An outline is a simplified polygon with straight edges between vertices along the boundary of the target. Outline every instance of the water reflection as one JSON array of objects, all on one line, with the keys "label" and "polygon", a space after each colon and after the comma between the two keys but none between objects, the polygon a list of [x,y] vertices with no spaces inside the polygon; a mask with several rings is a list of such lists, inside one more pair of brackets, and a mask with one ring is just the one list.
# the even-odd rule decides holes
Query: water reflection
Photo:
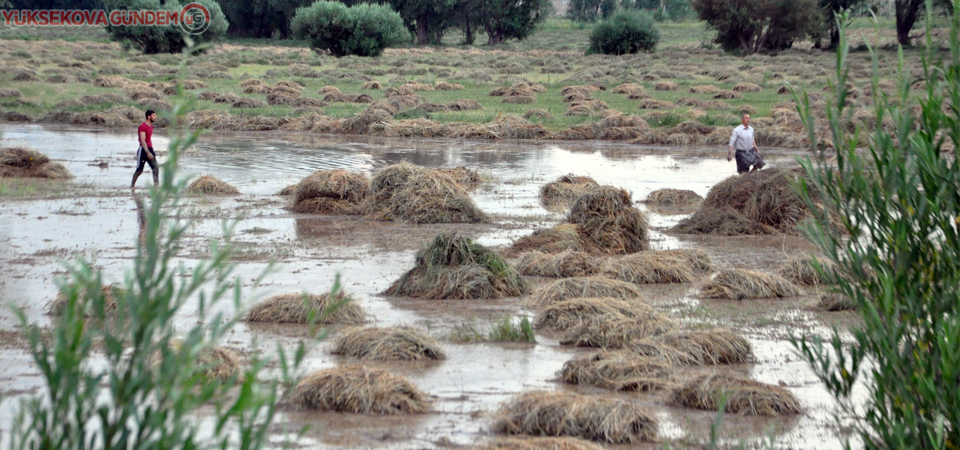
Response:
[{"label": "water reflection", "polygon": [[138,229],[138,242],[142,247],[146,247],[146,238],[147,224],[145,206],[143,198],[140,195],[132,194],[132,196],[136,206]]}]

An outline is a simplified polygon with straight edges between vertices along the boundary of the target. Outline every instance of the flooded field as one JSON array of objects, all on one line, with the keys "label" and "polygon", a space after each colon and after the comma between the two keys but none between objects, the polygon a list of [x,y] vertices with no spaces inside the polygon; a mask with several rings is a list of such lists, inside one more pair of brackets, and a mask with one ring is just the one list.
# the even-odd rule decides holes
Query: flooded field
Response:
[{"label": "flooded field", "polygon": [[[449,359],[438,362],[362,362],[406,377],[434,400],[429,414],[388,417],[283,410],[279,421],[293,429],[309,424],[304,448],[427,449],[469,447],[498,437],[489,430],[501,403],[524,391],[566,391],[622,398],[645,406],[660,423],[660,439],[684,447],[706,440],[715,413],[669,406],[666,392],[632,393],[563,384],[555,375],[567,360],[594,350],[559,345],[558,336],[538,332],[536,344],[458,343],[450,338],[460,325],[493,323],[507,316],[534,315],[518,298],[488,301],[424,300],[383,296],[381,292],[413,265],[415,251],[439,231],[457,230],[492,248],[501,249],[535,229],[552,226],[564,219],[564,212],[545,210],[538,200],[539,187],[565,174],[590,175],[600,183],[626,188],[637,202],[660,188],[690,189],[705,197],[710,187],[735,173],[735,163],[726,161],[726,147],[647,147],[605,142],[489,142],[341,137],[280,133],[208,134],[181,159],[184,174],[213,175],[240,189],[241,195],[230,197],[189,197],[197,223],[185,243],[181,262],[189,265],[206,254],[209,240],[223,239],[222,221],[236,220],[237,273],[247,288],[271,262],[275,263],[263,285],[248,291],[248,304],[276,294],[303,292],[320,293],[329,289],[337,273],[369,317],[368,326],[409,325],[440,339]],[[55,277],[65,273],[61,261],[80,254],[93,260],[108,282],[121,281],[136,252],[140,198],[130,194],[129,183],[134,167],[135,134],[74,127],[0,124],[0,147],[27,145],[62,163],[77,177],[67,186],[77,186],[78,196],[38,200],[0,200],[0,303],[22,308],[33,323],[50,323],[45,311],[56,293]],[[791,333],[824,335],[855,320],[854,313],[827,313],[816,308],[816,291],[794,298],[736,301],[699,299],[698,283],[643,285],[644,300],[689,327],[727,327],[742,333],[753,345],[754,363],[678,369],[680,379],[711,371],[732,372],[789,389],[801,402],[802,415],[779,417],[724,416],[722,434],[725,445],[744,441],[752,448],[773,437],[776,448],[842,448],[832,415],[836,406],[788,341]],[[471,197],[493,220],[487,224],[412,225],[344,217],[293,214],[288,208],[290,200],[276,193],[319,169],[345,169],[370,176],[378,168],[402,161],[437,169],[462,165],[478,171],[485,180]],[[775,269],[779,264],[814,251],[800,236],[716,237],[666,234],[685,214],[663,214],[639,204],[652,226],[650,238],[654,249],[696,248],[708,251],[717,268]],[[0,328],[6,336],[0,350],[0,424],[9,425],[18,396],[35,392],[40,382],[22,342],[16,338],[16,317],[8,306],[0,310]],[[307,335],[301,326],[240,324],[224,345],[243,354],[297,343]],[[331,340],[316,346],[307,357],[307,371],[359,362],[330,354]],[[763,149],[770,167],[794,167],[800,151]],[[608,448],[661,448],[660,442]],[[157,134],[154,147],[164,149],[168,141]],[[146,175],[140,179],[141,196],[150,179]],[[192,321],[188,306],[180,320]],[[529,279],[535,286],[548,280]]]}]

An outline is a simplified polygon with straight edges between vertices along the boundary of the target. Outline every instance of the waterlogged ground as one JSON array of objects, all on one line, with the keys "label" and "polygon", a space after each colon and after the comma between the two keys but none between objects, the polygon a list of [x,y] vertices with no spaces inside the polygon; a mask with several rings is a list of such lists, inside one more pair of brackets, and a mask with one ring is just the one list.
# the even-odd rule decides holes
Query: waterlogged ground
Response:
[{"label": "waterlogged ground", "polygon": [[[558,383],[555,375],[565,361],[591,350],[560,347],[555,336],[539,334],[537,344],[458,344],[449,339],[458,327],[468,323],[481,328],[508,315],[533,315],[516,299],[493,301],[430,301],[386,297],[378,294],[413,265],[414,251],[438,231],[458,230],[489,246],[502,247],[537,228],[553,226],[564,214],[545,210],[536,197],[540,186],[566,173],[592,176],[601,183],[627,188],[637,201],[659,188],[691,189],[702,195],[736,170],[722,147],[656,148],[607,143],[535,143],[366,139],[262,133],[208,134],[181,159],[187,174],[211,174],[239,188],[239,197],[190,197],[196,225],[185,241],[182,262],[188,265],[207,254],[209,240],[222,240],[224,220],[235,220],[236,270],[246,288],[274,261],[263,283],[244,298],[250,303],[279,293],[328,291],[337,272],[375,326],[408,325],[424,329],[441,340],[450,359],[431,363],[364,362],[404,376],[435,399],[430,414],[402,417],[378,417],[329,413],[282,411],[274,442],[281,443],[284,431],[311,425],[302,442],[308,448],[430,449],[467,447],[498,437],[489,431],[499,405],[520,392],[561,390],[630,399],[650,408],[660,423],[660,438],[682,448],[706,440],[714,413],[668,406],[665,394],[619,393]],[[32,323],[49,324],[46,307],[56,294],[55,278],[65,273],[61,261],[81,255],[95,262],[108,281],[121,281],[136,252],[139,204],[127,189],[134,166],[135,133],[53,126],[0,124],[0,146],[27,145],[66,165],[76,178],[55,195],[27,201],[0,197],[0,303],[22,309]],[[681,378],[706,370],[734,371],[789,389],[802,402],[804,414],[780,419],[725,415],[722,432],[725,445],[743,441],[753,448],[772,438],[776,448],[841,448],[833,418],[834,404],[789,342],[790,333],[824,335],[855,320],[852,314],[817,311],[815,294],[783,300],[731,301],[701,300],[695,296],[698,283],[644,287],[648,300],[691,327],[727,326],[741,332],[753,343],[756,363],[703,369],[682,369]],[[404,160],[428,167],[466,166],[480,171],[486,182],[472,194],[477,205],[493,217],[493,223],[477,225],[408,225],[340,217],[299,215],[286,211],[287,199],[273,194],[316,170],[342,168],[371,175],[377,168]],[[812,251],[812,247],[796,236],[726,238],[667,235],[663,231],[685,217],[648,211],[654,248],[702,248],[711,254],[717,266],[772,270],[785,261]],[[6,435],[18,397],[37,391],[41,382],[16,331],[17,318],[7,306],[0,310],[0,426]],[[303,329],[295,326],[248,326],[241,323],[223,344],[242,353],[293,345],[307,336]],[[329,354],[330,340],[312,348],[305,363],[308,371],[357,362]],[[790,167],[801,153],[767,148],[764,154],[771,166]],[[192,323],[192,306],[183,311],[183,324]],[[166,148],[167,138],[155,135],[155,148]],[[660,448],[660,443],[609,448]],[[143,175],[139,186],[149,185],[149,174]]]}]

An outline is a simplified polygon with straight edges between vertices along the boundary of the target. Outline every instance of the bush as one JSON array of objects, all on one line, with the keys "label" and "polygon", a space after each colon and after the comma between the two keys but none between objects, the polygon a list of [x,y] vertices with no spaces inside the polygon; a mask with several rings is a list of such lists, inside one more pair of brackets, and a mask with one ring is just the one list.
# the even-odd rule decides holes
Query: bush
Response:
[{"label": "bush", "polygon": [[640,51],[649,52],[653,51],[659,39],[659,32],[651,15],[644,11],[633,10],[616,13],[609,19],[595,26],[590,37],[590,46],[586,54],[601,53],[618,55],[636,53]]},{"label": "bush", "polygon": [[[899,88],[895,99],[874,95],[874,109],[878,124],[888,117],[895,124],[889,132],[878,126],[871,132],[868,151],[857,150],[861,141],[858,130],[851,131],[845,125],[851,114],[846,111],[848,45],[842,29],[837,50],[837,81],[831,84],[836,96],[826,111],[836,151],[836,163],[827,162],[817,144],[813,144],[815,159],[803,164],[826,209],[816,215],[817,225],[806,229],[808,236],[837,267],[824,272],[836,279],[839,292],[854,302],[864,322],[842,339],[838,332],[825,344],[818,335],[796,343],[827,388],[845,410],[836,415],[853,426],[860,444],[867,449],[954,449],[960,440],[960,356],[956,340],[960,333],[960,238],[956,224],[960,213],[960,181],[958,115],[957,105],[960,100],[960,15],[950,17],[949,51],[940,52],[943,43],[933,40],[929,24],[920,67],[906,68],[901,51],[896,76]],[[812,143],[817,143],[809,99],[796,97]],[[872,90],[878,92],[878,54],[871,48],[874,66]],[[917,91],[909,89],[919,70],[924,89]],[[807,205],[821,207],[807,195]],[[854,385],[866,391],[853,395]],[[800,192],[809,192],[803,184]]]},{"label": "bush", "polygon": [[364,3],[349,8],[338,2],[319,1],[308,7],[298,8],[290,26],[296,38],[311,40],[311,48],[316,51],[325,50],[337,57],[349,55],[368,56],[379,56],[385,48],[410,40],[410,36],[400,15],[387,6]]},{"label": "bush", "polygon": [[716,42],[726,51],[740,50],[745,53],[755,53],[763,51],[776,51],[790,48],[795,40],[819,31],[821,20],[821,11],[817,0],[692,0],[692,6],[700,19],[704,21],[717,32]]},{"label": "bush", "polygon": [[[189,3],[198,3],[206,8],[210,14],[210,24],[208,29],[201,34],[195,35],[186,35],[180,25],[158,26],[106,26],[107,32],[125,48],[135,48],[147,54],[168,53],[180,53],[187,45],[186,36],[196,45],[219,40],[226,36],[229,24],[219,5],[213,0],[196,0]],[[108,11],[121,10],[162,10],[180,12],[184,6],[174,0],[167,1],[161,5],[160,0],[105,0],[104,5]]]}]

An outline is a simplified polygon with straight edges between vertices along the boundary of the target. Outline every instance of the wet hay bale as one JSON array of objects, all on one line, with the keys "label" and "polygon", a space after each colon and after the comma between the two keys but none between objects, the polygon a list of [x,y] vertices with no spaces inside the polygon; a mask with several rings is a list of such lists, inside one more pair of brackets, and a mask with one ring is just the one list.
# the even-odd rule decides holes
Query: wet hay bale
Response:
[{"label": "wet hay bale", "polygon": [[436,90],[445,91],[460,90],[464,90],[464,86],[459,84],[451,83],[437,80],[434,87]]},{"label": "wet hay bale", "polygon": [[671,393],[671,402],[681,406],[714,411],[720,406],[721,399],[726,398],[725,412],[747,415],[758,415],[775,416],[800,413],[802,409],[798,400],[787,389],[751,380],[737,375],[722,373],[724,374],[706,374],[695,378],[683,386],[676,389]]},{"label": "wet hay bale", "polygon": [[35,74],[30,71],[25,71],[20,72],[12,78],[13,81],[36,82],[41,81]]},{"label": "wet hay bale", "polygon": [[334,348],[330,353],[369,360],[442,360],[448,358],[437,341],[425,333],[411,328],[356,328],[344,331],[343,335],[337,340]]},{"label": "wet hay bale", "polygon": [[689,262],[670,253],[655,251],[646,251],[618,258],[610,258],[603,265],[603,274],[607,277],[635,284],[685,283],[694,281],[695,277],[693,270],[689,266]]},{"label": "wet hay bale", "polygon": [[524,295],[527,290],[526,282],[500,255],[456,233],[439,233],[428,245],[417,252],[414,267],[393,283],[384,293],[388,295],[397,295],[431,299],[492,299]]},{"label": "wet hay bale", "polygon": [[369,188],[370,183],[365,175],[350,173],[344,169],[317,171],[303,179],[295,187],[293,208],[295,212],[303,214],[323,214],[354,215],[361,214],[362,210],[361,206]]},{"label": "wet hay bale", "polygon": [[[125,290],[122,289],[119,284],[102,285],[100,294],[103,298],[104,312],[106,316],[113,316],[117,314],[118,306],[118,297],[125,295]],[[62,291],[58,291],[56,298],[48,305],[48,314],[57,316],[62,315],[67,305],[67,298]],[[79,292],[78,302],[78,308],[84,311],[84,315],[89,316],[90,312],[86,311],[87,307],[86,303],[89,299],[88,292],[84,289]]]},{"label": "wet hay bale", "polygon": [[527,111],[523,116],[524,118],[529,120],[534,118],[541,121],[546,120],[553,120],[555,116],[548,111],[543,109],[535,108]]},{"label": "wet hay bale", "polygon": [[833,292],[829,292],[821,295],[820,300],[817,307],[824,310],[833,312],[838,311],[842,311],[857,310],[858,308],[857,304],[847,296],[841,293]]},{"label": "wet hay bale", "polygon": [[649,127],[648,123],[638,116],[616,112],[608,115],[601,120],[599,124],[601,128],[633,128],[648,129]]},{"label": "wet hay bale", "polygon": [[670,230],[677,233],[692,234],[715,234],[727,236],[777,234],[778,230],[772,227],[753,221],[731,207],[712,208],[708,207],[702,207],[690,217],[682,220]]},{"label": "wet hay bale", "polygon": [[512,95],[503,99],[501,103],[508,104],[532,104],[536,102],[536,98],[533,96],[516,95]]},{"label": "wet hay bale", "polygon": [[602,446],[585,440],[567,437],[533,437],[531,438],[509,438],[499,439],[492,443],[486,444],[476,448],[476,450],[605,450]]},{"label": "wet hay bale", "polygon": [[378,81],[374,80],[375,81],[369,81],[365,83],[361,86],[362,89],[375,90],[382,90],[383,88],[382,84]]},{"label": "wet hay bale", "polygon": [[26,147],[12,147],[0,149],[0,177],[63,179],[72,178],[72,174],[62,164],[50,161],[46,155]]},{"label": "wet hay bale", "polygon": [[659,91],[673,91],[678,90],[679,87],[677,83],[669,81],[662,81],[655,84],[654,90]]},{"label": "wet hay bale", "polygon": [[611,348],[626,348],[634,341],[658,336],[674,331],[679,327],[676,322],[651,307],[640,304],[635,304],[630,316],[618,315],[599,315],[585,318],[581,324],[567,331],[560,343],[564,345],[570,345],[582,347]]},{"label": "wet hay bale", "polygon": [[732,88],[733,91],[738,92],[759,92],[763,89],[759,85],[752,83],[747,82],[739,83]]},{"label": "wet hay bale", "polygon": [[[232,379],[237,380],[241,374],[238,355],[232,350],[222,347],[205,348],[200,351],[196,358],[195,367],[203,377],[209,380],[216,380],[222,382],[228,381]],[[175,353],[179,354],[183,346],[182,340],[177,339],[170,340],[170,349]],[[162,353],[158,351],[150,361],[155,365],[159,365],[162,360]]]},{"label": "wet hay bale", "polygon": [[576,93],[589,97],[591,93],[606,89],[603,89],[597,85],[589,84],[591,85],[575,85],[567,86],[561,89],[560,94],[563,96],[565,96]]},{"label": "wet hay bale", "polygon": [[287,396],[287,403],[298,409],[317,409],[351,413],[389,415],[425,413],[429,408],[429,398],[404,378],[379,369],[360,367],[345,367],[318,371],[304,378]]},{"label": "wet hay bale", "polygon": [[389,88],[384,91],[384,95],[387,97],[400,97],[413,96],[417,95],[415,90],[408,85],[400,85],[402,86],[393,87]]},{"label": "wet hay bale", "polygon": [[264,108],[268,106],[268,104],[262,100],[254,98],[239,98],[230,105],[234,108]]},{"label": "wet hay bale", "polygon": [[661,342],[678,350],[687,357],[687,364],[700,365],[736,364],[749,362],[753,357],[752,348],[749,342],[737,333],[724,329],[712,329],[714,330],[690,331],[681,331],[668,333],[658,338]]},{"label": "wet hay bale", "polygon": [[362,309],[352,302],[350,295],[340,292],[332,298],[329,293],[319,294],[305,294],[297,293],[277,295],[257,304],[245,315],[244,320],[248,322],[287,323],[295,323],[304,324],[309,323],[312,317],[316,324],[343,324],[352,325],[364,323],[366,319]]},{"label": "wet hay bale", "polygon": [[689,92],[697,94],[714,94],[720,92],[722,89],[714,85],[696,85],[690,87]]},{"label": "wet hay bale", "polygon": [[526,301],[529,306],[537,308],[545,308],[563,301],[576,298],[590,298],[605,297],[619,299],[630,302],[634,302],[642,296],[641,292],[634,284],[602,277],[594,276],[592,277],[574,277],[558,280],[538,288]]},{"label": "wet hay bale", "polygon": [[523,434],[545,436],[572,436],[613,444],[656,441],[658,424],[652,416],[636,404],[618,399],[599,397],[590,397],[567,393],[532,392],[522,394],[504,406],[499,413],[500,418],[494,427],[495,431],[508,434]]},{"label": "wet hay bale", "polygon": [[377,204],[378,195],[371,196],[375,203],[371,207],[379,219],[415,223],[479,223],[488,221],[487,215],[477,207],[463,186],[450,176],[435,170],[421,170],[413,172],[406,181],[389,196],[389,201],[385,204]]},{"label": "wet hay bale", "polygon": [[565,113],[566,116],[587,116],[593,113],[592,109],[584,105],[575,105],[568,108]]},{"label": "wet hay bale", "polygon": [[454,101],[444,104],[445,108],[450,111],[461,111],[480,110],[484,108],[478,101],[469,99],[458,99]]},{"label": "wet hay bale", "polygon": [[602,261],[588,253],[580,251],[567,250],[556,254],[543,253],[535,251],[526,253],[522,255],[516,265],[516,270],[524,276],[559,277],[559,278],[594,275],[599,273]]},{"label": "wet hay bale", "polygon": [[640,391],[644,392],[663,389],[669,386],[673,371],[670,365],[654,359],[640,356],[632,352],[622,350],[616,351],[602,350],[593,354],[578,357],[566,362],[558,374],[561,380],[567,383],[578,385],[590,385],[617,391]]},{"label": "wet hay bale", "polygon": [[21,98],[22,94],[19,90],[7,88],[0,88],[0,98]]},{"label": "wet hay bale", "polygon": [[738,99],[743,98],[741,93],[729,90],[723,90],[713,95],[713,99]]},{"label": "wet hay bale", "polygon": [[453,180],[462,185],[472,185],[480,183],[482,179],[479,173],[475,170],[468,168],[465,166],[457,166],[457,167],[445,169],[435,169],[439,172],[447,175],[453,179]]},{"label": "wet hay bale", "polygon": [[592,178],[588,176],[580,176],[572,174],[567,174],[559,177],[556,181],[543,185],[539,192],[539,197],[542,204],[550,204],[565,203],[568,207],[582,195],[599,187],[598,183]]},{"label": "wet hay bale", "polygon": [[698,206],[702,203],[703,199],[700,195],[693,191],[667,188],[652,191],[644,201],[647,204],[664,207],[694,207]]},{"label": "wet hay bale", "polygon": [[377,171],[371,179],[368,200],[364,206],[368,215],[374,215],[383,217],[395,193],[411,179],[413,175],[429,170],[404,161],[397,164],[386,166]]},{"label": "wet hay bale", "polygon": [[140,101],[146,99],[162,99],[164,94],[151,88],[135,87],[127,87],[125,91],[130,99],[134,101]]},{"label": "wet hay bale", "polygon": [[[814,266],[814,261],[812,257],[808,257],[792,259],[778,268],[776,273],[780,276],[794,283],[804,285],[814,285],[833,284],[818,272]],[[834,266],[832,262],[822,259],[817,259],[818,265],[829,273]]]},{"label": "wet hay bale", "polygon": [[708,273],[713,272],[714,268],[712,260],[706,251],[699,249],[672,249],[668,250],[661,250],[657,252],[664,256],[671,256],[684,262],[685,266],[698,273]]},{"label": "wet hay bale", "polygon": [[597,317],[620,317],[631,318],[637,316],[639,311],[650,308],[634,303],[629,303],[621,299],[599,297],[597,298],[574,298],[558,302],[547,307],[537,315],[534,325],[536,329],[556,332],[561,331],[569,331]]},{"label": "wet hay bale", "polygon": [[198,178],[187,187],[188,194],[203,195],[235,195],[240,193],[237,188],[211,175],[205,175]]},{"label": "wet hay bale", "polygon": [[578,225],[583,239],[600,251],[610,254],[627,254],[649,249],[648,226],[643,213],[633,206],[631,196],[625,189],[608,186],[601,186],[580,196],[573,205],[567,218],[567,222]]},{"label": "wet hay bale", "polygon": [[673,109],[676,105],[668,101],[658,100],[652,98],[648,99],[645,99],[640,102],[637,109],[642,109],[646,110],[649,109],[653,110],[664,109]]},{"label": "wet hay bale", "polygon": [[288,105],[292,104],[296,99],[300,97],[299,93],[277,92],[272,92],[268,94],[266,98],[269,105],[277,106]]},{"label": "wet hay bale", "polygon": [[109,75],[107,76],[100,76],[93,79],[93,84],[98,87],[111,88],[123,87],[128,84],[131,80],[125,77],[117,75]]},{"label": "wet hay bale", "polygon": [[535,251],[549,254],[567,251],[584,251],[584,245],[577,226],[573,224],[560,224],[552,228],[535,230],[532,234],[522,237],[513,243],[508,253],[513,254]]},{"label": "wet hay bale", "polygon": [[700,294],[703,298],[724,299],[733,299],[737,300],[748,299],[794,297],[802,294],[802,290],[786,279],[778,275],[743,269],[727,269],[721,271],[710,281],[701,287]]},{"label": "wet hay bale", "polygon": [[632,83],[623,83],[612,90],[613,93],[618,94],[628,94],[628,95],[640,93],[644,93],[645,91],[644,87],[638,84]]}]

